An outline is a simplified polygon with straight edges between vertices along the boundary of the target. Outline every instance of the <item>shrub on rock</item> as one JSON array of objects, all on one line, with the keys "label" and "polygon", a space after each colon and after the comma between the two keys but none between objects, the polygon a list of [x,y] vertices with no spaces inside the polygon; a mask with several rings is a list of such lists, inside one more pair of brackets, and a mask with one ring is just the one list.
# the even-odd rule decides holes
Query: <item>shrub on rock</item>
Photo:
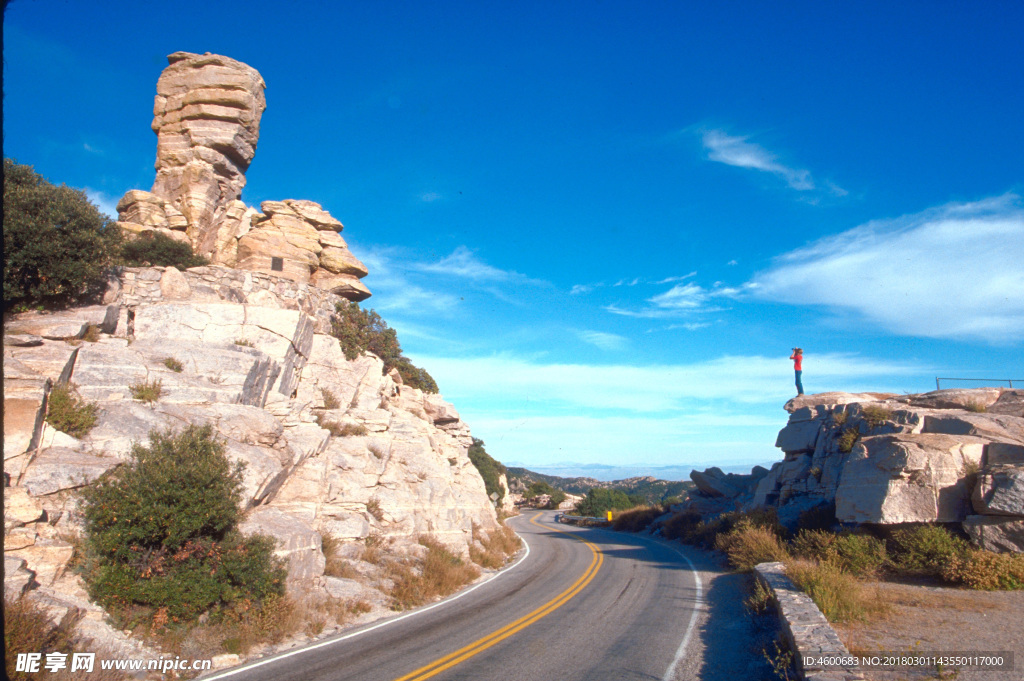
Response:
[{"label": "shrub on rock", "polygon": [[340,346],[347,359],[354,360],[363,352],[371,352],[383,361],[385,374],[393,368],[398,370],[405,384],[428,393],[438,393],[438,387],[433,378],[423,369],[414,366],[408,358],[404,356],[395,330],[388,327],[387,323],[373,310],[364,310],[355,302],[336,304],[336,313],[332,318],[332,335],[339,340]]},{"label": "shrub on rock", "polygon": [[92,597],[109,609],[121,612],[136,605],[165,610],[172,618],[192,618],[212,608],[246,598],[259,601],[282,593],[286,574],[273,555],[273,540],[266,537],[242,537],[237,530],[240,514],[242,466],[229,463],[222,444],[214,438],[211,426],[191,426],[180,432],[151,432],[149,446],[134,445],[129,463],[118,466],[83,491],[87,557],[83,572]]},{"label": "shrub on rock", "polygon": [[124,243],[121,252],[123,263],[130,266],[151,266],[174,267],[180,270],[209,264],[208,260],[196,255],[189,244],[174,240],[162,233],[153,231],[144,233]]}]

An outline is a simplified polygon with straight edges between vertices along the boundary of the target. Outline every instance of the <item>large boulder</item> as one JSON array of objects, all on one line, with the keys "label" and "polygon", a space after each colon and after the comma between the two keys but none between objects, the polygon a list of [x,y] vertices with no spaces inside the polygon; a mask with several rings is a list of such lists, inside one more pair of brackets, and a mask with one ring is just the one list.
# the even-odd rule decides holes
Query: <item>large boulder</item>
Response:
[{"label": "large boulder", "polygon": [[1015,516],[1024,518],[1024,466],[989,465],[979,474],[972,496],[973,508],[978,514]]},{"label": "large boulder", "polygon": [[979,438],[935,434],[923,435],[898,434],[866,437],[854,448],[847,461],[835,495],[836,518],[844,522],[892,524],[911,522],[960,522],[971,512],[970,493],[965,480],[967,469],[980,465],[985,442]]}]

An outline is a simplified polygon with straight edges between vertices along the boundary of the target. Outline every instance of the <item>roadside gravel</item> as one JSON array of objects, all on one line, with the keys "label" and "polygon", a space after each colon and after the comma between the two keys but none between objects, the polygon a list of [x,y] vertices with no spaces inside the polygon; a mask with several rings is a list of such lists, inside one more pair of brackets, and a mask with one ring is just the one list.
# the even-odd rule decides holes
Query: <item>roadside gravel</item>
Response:
[{"label": "roadside gravel", "polygon": [[883,582],[869,584],[869,588],[878,588],[879,597],[892,606],[886,615],[864,624],[833,624],[852,654],[875,655],[882,653],[938,652],[963,653],[1013,651],[1015,667],[1013,671],[961,670],[957,675],[947,669],[940,678],[935,667],[927,670],[865,671],[868,681],[885,681],[929,679],[942,679],[998,681],[1019,681],[1024,678],[1024,591],[1002,591],[990,592]]}]

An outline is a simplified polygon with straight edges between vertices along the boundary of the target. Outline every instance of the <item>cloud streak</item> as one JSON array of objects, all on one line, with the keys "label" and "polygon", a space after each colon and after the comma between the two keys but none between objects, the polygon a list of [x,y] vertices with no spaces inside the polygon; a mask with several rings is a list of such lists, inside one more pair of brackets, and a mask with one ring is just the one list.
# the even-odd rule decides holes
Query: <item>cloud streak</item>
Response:
[{"label": "cloud streak", "polygon": [[951,204],[891,220],[874,221],[782,255],[770,269],[755,276],[746,287],[756,298],[800,305],[815,305],[849,310],[894,333],[914,336],[984,340],[995,344],[1017,341],[1024,335],[1024,209],[1019,195],[1008,194],[975,202]]},{"label": "cloud streak", "polygon": [[815,182],[810,171],[781,163],[776,155],[757,144],[749,141],[750,136],[735,136],[718,129],[710,129],[701,131],[701,139],[708,160],[736,167],[768,173],[780,178],[792,189],[802,192],[809,192],[822,190],[835,196],[846,196],[848,192],[832,182],[826,181],[823,189]]}]

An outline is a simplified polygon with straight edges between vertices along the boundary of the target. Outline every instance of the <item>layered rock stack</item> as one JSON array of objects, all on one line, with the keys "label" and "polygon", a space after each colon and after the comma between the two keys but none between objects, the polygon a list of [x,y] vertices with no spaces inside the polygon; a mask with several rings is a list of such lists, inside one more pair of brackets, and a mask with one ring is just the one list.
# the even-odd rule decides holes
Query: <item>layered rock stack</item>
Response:
[{"label": "layered rock stack", "polygon": [[246,171],[255,155],[261,117],[266,105],[263,78],[250,66],[220,55],[177,52],[168,56],[170,64],[158,79],[152,126],[158,137],[155,183],[150,191],[131,190],[118,202],[119,226],[132,235],[155,231],[190,245],[196,253],[216,264],[270,274],[319,287],[356,302],[370,296],[370,292],[359,280],[367,275],[367,269],[349,250],[340,233],[344,227],[317,203],[302,200],[266,201],[261,204],[262,213],[240,201]]},{"label": "layered rock stack", "polygon": [[775,442],[785,456],[768,471],[760,468],[746,476],[725,476],[717,468],[691,474],[698,491],[687,505],[702,512],[775,507],[783,523],[795,527],[802,512],[834,504],[836,521],[854,524],[959,523],[978,545],[996,551],[1024,551],[1024,390],[977,389],[973,390],[944,390],[916,395],[826,393],[795,398],[785,405],[791,417]]}]

